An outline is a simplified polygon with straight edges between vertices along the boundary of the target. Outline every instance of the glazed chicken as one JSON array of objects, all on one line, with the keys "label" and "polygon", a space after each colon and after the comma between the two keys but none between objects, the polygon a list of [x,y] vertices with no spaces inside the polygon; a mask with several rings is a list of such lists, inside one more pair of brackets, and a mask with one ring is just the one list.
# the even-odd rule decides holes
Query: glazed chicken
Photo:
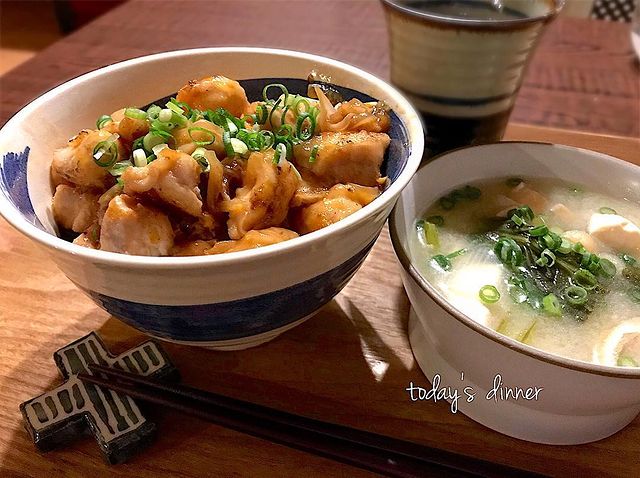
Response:
[{"label": "glazed chicken", "polygon": [[135,255],[158,256],[167,255],[173,246],[174,236],[171,223],[167,215],[157,209],[141,204],[133,198],[122,193],[111,200],[102,221],[100,236],[100,249],[108,251]]},{"label": "glazed chicken", "polygon": [[244,90],[240,84],[236,81],[222,76],[214,76],[196,80],[189,81],[187,85],[180,89],[177,95],[177,100],[188,104],[193,108],[201,110],[214,110],[218,108],[224,108],[232,115],[238,117],[248,108],[249,104]]},{"label": "glazed chicken", "polygon": [[202,210],[202,202],[199,189],[201,167],[191,156],[165,147],[159,152],[156,160],[144,167],[130,167],[123,173],[122,178],[124,182],[124,192],[132,196],[147,196],[158,199],[192,216],[199,216]]},{"label": "glazed chicken", "polygon": [[385,183],[381,169],[390,139],[386,133],[391,123],[388,110],[382,103],[364,103],[355,98],[345,102],[339,94],[331,95],[333,105],[322,91],[314,98],[291,93],[282,85],[267,85],[268,97],[250,104],[239,82],[220,76],[190,81],[165,105],[151,105],[143,109],[131,106],[97,118],[97,130],[83,130],[64,147],[54,152],[50,175],[55,191],[52,203],[53,217],[63,233],[76,232],[75,245],[125,254],[153,256],[184,256],[229,253],[276,244],[328,226],[362,209],[379,195]]},{"label": "glazed chicken", "polygon": [[[389,136],[384,133],[372,133],[363,131],[352,133],[324,133],[294,147],[294,154],[297,165],[312,172],[318,177],[331,184],[342,183],[354,183],[369,186],[376,186],[381,176],[380,169],[384,157],[384,153],[390,142]],[[318,147],[315,161],[310,161],[311,154],[314,146]]]},{"label": "glazed chicken", "polygon": [[246,171],[243,178],[244,185],[236,191],[235,197],[224,204],[224,210],[229,213],[228,230],[230,239],[241,239],[250,229],[261,229],[281,224],[287,216],[289,204],[297,188],[300,181],[291,164],[287,160],[281,165],[274,164],[272,152],[269,151],[265,153],[259,152],[252,153],[248,158]]}]

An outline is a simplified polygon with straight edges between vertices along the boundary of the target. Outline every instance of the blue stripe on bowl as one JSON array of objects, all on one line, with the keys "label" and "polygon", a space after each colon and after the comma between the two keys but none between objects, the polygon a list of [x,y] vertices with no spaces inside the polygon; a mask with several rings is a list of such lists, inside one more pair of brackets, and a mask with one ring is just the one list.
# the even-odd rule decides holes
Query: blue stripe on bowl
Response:
[{"label": "blue stripe on bowl", "polygon": [[27,165],[30,149],[27,145],[21,153],[9,152],[3,155],[0,164],[0,190],[19,211],[27,221],[45,232],[44,227],[36,215],[28,192],[27,173]]},{"label": "blue stripe on bowl", "polygon": [[363,262],[378,237],[377,233],[374,240],[353,257],[335,268],[299,284],[255,297],[221,303],[198,305],[170,306],[142,304],[106,296],[89,290],[83,289],[99,306],[131,326],[158,337],[183,341],[218,341],[248,337],[277,329],[309,315],[316,311],[341,291]]}]

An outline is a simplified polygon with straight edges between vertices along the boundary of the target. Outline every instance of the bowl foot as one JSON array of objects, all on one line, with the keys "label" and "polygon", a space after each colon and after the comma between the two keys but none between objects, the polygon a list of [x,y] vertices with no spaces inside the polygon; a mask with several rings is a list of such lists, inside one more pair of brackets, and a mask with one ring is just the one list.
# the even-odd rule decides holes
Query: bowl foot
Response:
[{"label": "bowl foot", "polygon": [[[503,434],[531,442],[556,445],[572,445],[593,442],[614,434],[630,423],[640,411],[638,407],[613,410],[606,415],[578,416],[556,414],[518,404],[513,401],[503,401],[498,403],[486,399],[486,394],[490,389],[472,382],[473,377],[465,377],[464,385],[473,387],[477,398],[471,403],[467,403],[464,394],[458,401],[458,411],[479,423]],[[408,329],[411,348],[417,363],[430,382],[436,374],[440,375],[440,388],[460,383],[460,371],[450,365],[446,358],[440,354],[436,345],[429,337],[412,307],[410,313]]]},{"label": "bowl foot", "polygon": [[218,351],[233,351],[242,350],[258,346],[274,339],[283,333],[303,323],[318,312],[315,312],[298,320],[276,329],[256,335],[227,340],[213,341],[185,341],[170,339],[149,334],[156,339],[177,344],[195,346]]}]

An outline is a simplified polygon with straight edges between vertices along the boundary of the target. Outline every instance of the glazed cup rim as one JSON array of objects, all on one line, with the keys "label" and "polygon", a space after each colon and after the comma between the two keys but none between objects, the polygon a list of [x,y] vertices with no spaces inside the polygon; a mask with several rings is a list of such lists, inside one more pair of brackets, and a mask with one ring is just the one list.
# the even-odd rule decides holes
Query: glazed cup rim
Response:
[{"label": "glazed cup rim", "polygon": [[[400,197],[389,218],[389,230],[393,248],[401,266],[414,282],[437,304],[446,312],[461,323],[490,340],[519,353],[549,364],[558,366],[580,372],[618,378],[633,379],[640,379],[640,368],[634,367],[621,367],[597,364],[565,357],[533,347],[501,334],[494,330],[477,322],[459,310],[448,301],[436,289],[417,269],[411,261],[409,252],[404,247],[398,222],[395,217],[400,209],[402,197]],[[590,155],[596,155],[607,161],[628,167],[632,169],[638,167],[630,163],[605,154],[581,148],[544,142],[530,141],[501,141],[487,144],[461,147],[442,153],[431,158],[429,162],[422,165],[419,169],[428,168],[432,162],[445,158],[452,153],[462,150],[475,149],[503,144],[532,145],[541,145],[575,150]],[[429,178],[428,179],[437,183],[437,179]]]},{"label": "glazed cup rim", "polygon": [[29,222],[4,193],[0,195],[0,215],[24,235],[48,248],[97,263],[130,268],[142,268],[177,269],[232,265],[236,262],[263,259],[268,256],[280,257],[292,251],[309,247],[321,240],[348,230],[381,211],[395,200],[419,167],[424,148],[424,139],[422,121],[416,110],[400,92],[383,80],[370,73],[343,62],[318,55],[282,49],[250,47],[207,47],[169,51],[134,58],[93,70],[66,82],[48,91],[29,103],[8,120],[0,130],[0,137],[11,133],[39,105],[85,81],[89,81],[106,74],[170,57],[217,53],[262,54],[305,59],[311,62],[323,63],[357,77],[385,91],[401,108],[403,114],[397,113],[408,132],[411,145],[411,151],[399,176],[373,202],[338,222],[324,228],[291,240],[261,248],[208,256],[166,257],[151,257],[130,255],[91,249],[74,244],[42,230]]},{"label": "glazed cup rim", "polygon": [[381,0],[384,6],[405,16],[429,22],[450,26],[488,29],[501,29],[513,27],[519,27],[541,22],[548,23],[556,17],[565,5],[566,0],[537,0],[548,4],[548,11],[542,14],[534,16],[522,18],[500,20],[457,18],[432,13],[417,11],[407,7],[398,4],[397,0]]}]

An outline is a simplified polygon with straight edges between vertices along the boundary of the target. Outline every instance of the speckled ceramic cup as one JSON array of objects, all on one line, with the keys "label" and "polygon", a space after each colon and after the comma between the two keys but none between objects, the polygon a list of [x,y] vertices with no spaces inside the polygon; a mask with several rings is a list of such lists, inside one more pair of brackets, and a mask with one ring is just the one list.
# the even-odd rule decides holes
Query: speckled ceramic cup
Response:
[{"label": "speckled ceramic cup", "polygon": [[382,0],[387,16],[389,30],[391,61],[391,80],[413,103],[422,114],[426,129],[426,157],[461,146],[499,141],[503,135],[528,63],[546,24],[554,18],[564,4],[564,0]]}]

